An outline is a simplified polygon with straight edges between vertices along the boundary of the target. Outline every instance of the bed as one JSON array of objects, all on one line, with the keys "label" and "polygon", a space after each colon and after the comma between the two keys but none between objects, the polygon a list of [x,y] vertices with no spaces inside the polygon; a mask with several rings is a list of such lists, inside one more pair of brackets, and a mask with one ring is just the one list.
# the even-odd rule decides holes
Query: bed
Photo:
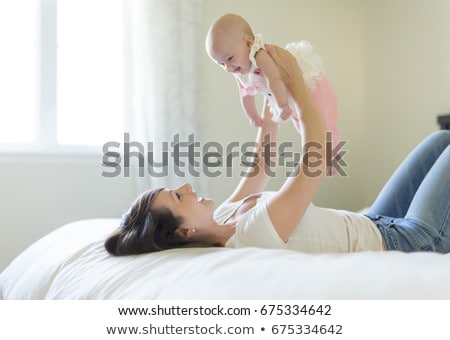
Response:
[{"label": "bed", "polygon": [[229,249],[222,248],[178,249],[136,256],[122,257],[111,257],[103,247],[104,238],[118,225],[118,219],[91,219],[78,221],[62,226],[34,243],[14,260],[0,275],[0,299],[119,299],[342,299],[450,299],[450,254],[383,252],[366,252],[340,255],[334,254],[313,255],[285,250],[271,250],[255,248]]}]

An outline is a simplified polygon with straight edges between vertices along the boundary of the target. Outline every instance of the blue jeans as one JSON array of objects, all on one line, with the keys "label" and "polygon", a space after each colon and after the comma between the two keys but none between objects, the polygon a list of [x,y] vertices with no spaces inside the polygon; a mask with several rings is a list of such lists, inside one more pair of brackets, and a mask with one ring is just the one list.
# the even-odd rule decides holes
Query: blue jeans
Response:
[{"label": "blue jeans", "polygon": [[440,130],[427,137],[420,145],[416,147],[400,166],[386,184],[366,215],[376,224],[382,235],[387,249],[406,252],[427,251],[446,253],[450,253],[450,130]]}]

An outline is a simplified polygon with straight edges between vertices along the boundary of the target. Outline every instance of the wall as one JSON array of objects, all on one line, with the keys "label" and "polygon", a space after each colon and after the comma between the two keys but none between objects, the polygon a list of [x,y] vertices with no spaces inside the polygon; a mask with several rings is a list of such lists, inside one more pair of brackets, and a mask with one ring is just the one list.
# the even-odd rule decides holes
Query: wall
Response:
[{"label": "wall", "polygon": [[367,91],[365,110],[367,118],[367,135],[366,176],[368,180],[365,184],[365,202],[370,203],[376,196],[385,181],[411,149],[427,135],[438,128],[435,116],[450,111],[450,2],[446,0],[378,0],[365,2],[366,24],[366,57],[367,63],[365,84]]},{"label": "wall", "polygon": [[1,181],[0,202],[0,228],[1,232],[0,243],[0,271],[16,256],[34,241],[56,228],[66,223],[86,218],[119,217],[130,202],[134,194],[134,185],[130,179],[120,177],[114,178],[105,178],[101,176],[101,156],[96,157],[26,156],[9,156],[1,155],[0,160],[0,177]]}]

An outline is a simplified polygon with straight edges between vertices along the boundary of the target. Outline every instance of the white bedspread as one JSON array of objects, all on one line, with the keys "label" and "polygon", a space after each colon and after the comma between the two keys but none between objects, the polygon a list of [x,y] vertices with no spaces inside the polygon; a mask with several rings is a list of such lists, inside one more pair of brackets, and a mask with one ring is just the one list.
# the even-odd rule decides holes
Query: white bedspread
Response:
[{"label": "white bedspread", "polygon": [[179,249],[137,256],[121,257],[110,256],[103,248],[103,240],[118,224],[118,219],[94,219],[79,221],[63,226],[36,242],[14,260],[0,275],[0,298],[5,299],[450,299],[450,254],[445,255],[426,253],[405,254],[398,252],[368,252],[340,255],[331,254],[313,255],[283,250],[272,250],[253,248],[233,249],[217,248],[195,249]]}]

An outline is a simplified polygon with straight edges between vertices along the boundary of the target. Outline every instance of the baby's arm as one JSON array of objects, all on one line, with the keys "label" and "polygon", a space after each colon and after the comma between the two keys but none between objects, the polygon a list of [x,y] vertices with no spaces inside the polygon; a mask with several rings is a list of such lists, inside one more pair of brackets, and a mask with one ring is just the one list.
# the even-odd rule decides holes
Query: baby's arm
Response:
[{"label": "baby's arm", "polygon": [[258,66],[268,82],[271,92],[275,99],[277,104],[281,110],[280,118],[284,120],[288,119],[292,112],[291,108],[289,108],[288,101],[288,91],[282,79],[278,68],[266,50],[262,49],[255,56]]},{"label": "baby's arm", "polygon": [[[262,118],[260,117],[256,108],[254,96],[248,95],[246,96],[240,96],[241,98],[241,104],[244,110],[249,118],[251,122],[254,126],[258,127],[262,126],[262,122],[263,122]],[[239,81],[237,79],[237,83],[239,91],[243,88]]]}]

